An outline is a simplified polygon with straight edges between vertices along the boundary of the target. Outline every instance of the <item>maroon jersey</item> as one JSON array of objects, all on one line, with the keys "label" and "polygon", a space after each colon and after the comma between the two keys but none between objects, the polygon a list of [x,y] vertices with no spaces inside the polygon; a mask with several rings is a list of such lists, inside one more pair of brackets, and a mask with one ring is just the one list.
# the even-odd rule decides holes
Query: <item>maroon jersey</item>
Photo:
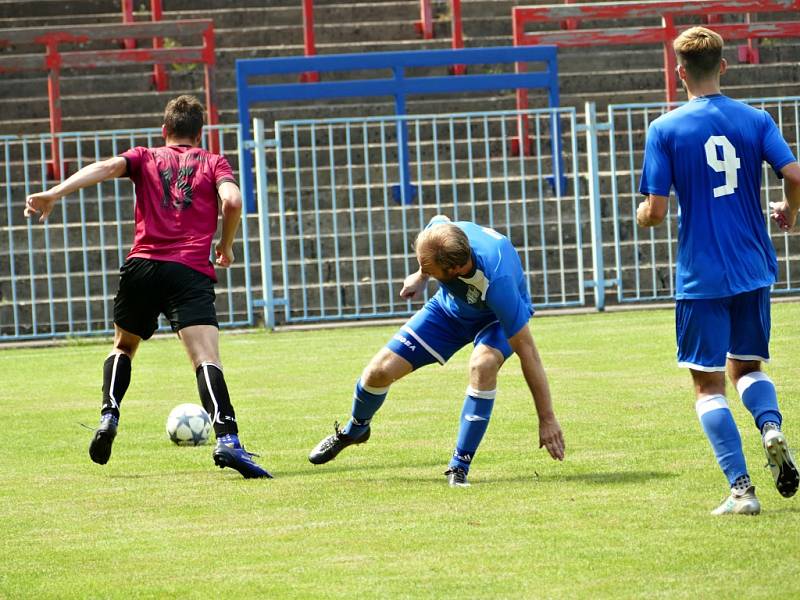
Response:
[{"label": "maroon jersey", "polygon": [[218,209],[217,187],[226,181],[235,182],[231,167],[225,158],[202,149],[183,145],[153,148],[135,147],[121,154],[127,161],[127,176],[135,183],[135,239],[128,258],[138,257],[183,264],[216,280],[213,264],[209,260],[212,241],[217,227]]}]

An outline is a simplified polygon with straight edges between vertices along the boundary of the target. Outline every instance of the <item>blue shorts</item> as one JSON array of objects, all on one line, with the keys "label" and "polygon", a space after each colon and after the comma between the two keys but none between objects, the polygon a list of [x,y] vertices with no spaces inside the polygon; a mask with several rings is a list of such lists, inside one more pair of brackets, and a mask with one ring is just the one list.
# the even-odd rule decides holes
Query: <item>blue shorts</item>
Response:
[{"label": "blue shorts", "polygon": [[748,361],[769,361],[770,316],[770,287],[759,289],[723,298],[678,300],[676,304],[676,333],[678,348],[677,357],[679,366],[707,372],[725,370],[726,358]]},{"label": "blue shorts", "polygon": [[468,343],[484,344],[498,350],[506,360],[513,352],[504,331],[495,316],[474,320],[455,317],[443,309],[434,297],[405,324],[401,328],[385,346],[408,361],[415,370],[423,366],[436,362],[443,364],[454,354]]}]

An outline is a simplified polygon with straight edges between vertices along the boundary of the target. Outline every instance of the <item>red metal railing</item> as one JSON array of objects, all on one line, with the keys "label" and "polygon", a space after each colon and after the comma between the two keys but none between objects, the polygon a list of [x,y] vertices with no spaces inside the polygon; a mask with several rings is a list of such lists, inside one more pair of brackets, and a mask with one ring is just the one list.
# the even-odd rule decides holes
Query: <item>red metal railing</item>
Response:
[{"label": "red metal railing", "polygon": [[[436,36],[433,21],[433,13],[431,0],[420,0],[420,20],[414,23],[415,28],[418,34],[425,39],[432,39]],[[463,33],[461,15],[461,0],[450,0],[452,39],[452,49],[458,49],[463,48]]]},{"label": "red metal railing", "polygon": [[[302,0],[304,47],[304,56],[312,56],[316,55],[314,27],[314,0]],[[418,34],[425,39],[433,39],[435,35],[433,20],[433,12],[430,0],[420,0],[420,20],[413,23]],[[461,12],[461,0],[450,0],[451,9],[452,49],[464,48]],[[305,73],[300,76],[300,82],[319,82],[319,73]],[[462,65],[452,65],[451,72],[458,75],[466,72],[466,67]],[[132,2],[132,0],[121,0],[124,2]]]},{"label": "red metal railing", "polygon": [[[733,13],[790,12],[800,9],[800,0],[705,0],[701,2],[686,0],[666,0],[658,2],[627,2],[592,4],[579,4],[514,7],[512,11],[514,45],[550,44],[566,47],[641,44],[662,44],[664,53],[664,71],[666,99],[671,102],[676,100],[675,56],[671,44],[676,36],[691,25],[674,26],[675,16],[695,15],[708,17]],[[745,23],[715,23],[712,28],[726,39],[749,39],[748,51],[738,53],[741,57],[751,60],[757,57],[757,51],[752,45],[752,38],[800,37],[800,22],[794,21],[752,23],[748,17]],[[650,18],[661,17],[662,26],[648,27],[617,27],[610,29],[561,30],[525,33],[525,25],[529,23],[561,22],[588,20],[618,20]],[[518,94],[518,108],[527,108],[527,96],[523,91]]]},{"label": "red metal railing", "polygon": [[[45,46],[45,55],[26,54],[0,55],[0,74],[30,71],[48,71],[48,96],[50,112],[50,129],[53,139],[51,143],[52,161],[49,166],[51,177],[59,178],[61,165],[58,145],[55,135],[62,131],[62,118],[60,88],[60,73],[63,68],[84,69],[130,63],[144,63],[158,65],[177,63],[199,63],[205,65],[205,98],[209,125],[218,124],[218,116],[214,75],[215,59],[215,42],[213,20],[179,20],[179,21],[41,28],[24,28],[0,30],[0,48],[23,44],[32,44]],[[60,51],[60,44],[82,44],[90,41],[122,39],[142,39],[167,36],[202,36],[203,46],[164,48],[125,48],[113,50],[88,50]],[[211,135],[209,144],[213,153],[218,150],[218,136]]]},{"label": "red metal railing", "polygon": [[[313,0],[303,0],[302,8],[303,14],[304,50],[305,56],[312,56],[316,55],[314,28],[314,19]],[[319,73],[314,72],[302,73],[299,80],[302,82],[319,82]]]},{"label": "red metal railing", "polygon": [[[159,91],[165,91],[169,88],[168,76],[164,65],[154,64],[153,78],[155,89]],[[133,0],[121,0],[122,6],[122,13],[123,23],[134,23],[133,10]],[[151,21],[156,22],[161,21],[163,12],[161,0],[150,0],[151,10]],[[136,48],[136,40],[131,38],[124,39],[124,46],[127,50]],[[153,37],[152,44],[152,48],[163,48],[163,41],[161,37]]]}]

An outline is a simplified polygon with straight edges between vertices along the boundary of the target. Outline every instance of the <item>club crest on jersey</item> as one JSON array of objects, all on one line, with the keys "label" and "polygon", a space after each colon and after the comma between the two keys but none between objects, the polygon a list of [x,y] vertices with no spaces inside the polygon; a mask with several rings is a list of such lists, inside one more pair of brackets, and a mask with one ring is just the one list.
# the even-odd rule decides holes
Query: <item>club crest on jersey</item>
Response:
[{"label": "club crest on jersey", "polygon": [[480,300],[481,296],[480,290],[473,285],[469,285],[467,289],[466,295],[466,299],[469,304],[475,304]]}]

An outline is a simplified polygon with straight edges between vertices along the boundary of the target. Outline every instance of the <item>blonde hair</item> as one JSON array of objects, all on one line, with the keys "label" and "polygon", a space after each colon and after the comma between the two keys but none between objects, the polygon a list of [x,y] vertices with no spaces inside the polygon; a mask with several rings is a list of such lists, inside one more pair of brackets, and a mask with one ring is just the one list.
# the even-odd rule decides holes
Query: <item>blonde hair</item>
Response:
[{"label": "blonde hair", "polygon": [[421,262],[431,261],[443,269],[448,269],[465,265],[471,257],[471,250],[467,236],[460,228],[451,223],[442,223],[429,228],[423,231],[417,236],[414,247]]},{"label": "blonde hair", "polygon": [[717,33],[705,27],[697,26],[686,30],[674,40],[673,47],[679,63],[684,67],[691,78],[697,80],[703,80],[715,75],[719,70],[722,58],[722,51],[724,44],[722,37]]}]

